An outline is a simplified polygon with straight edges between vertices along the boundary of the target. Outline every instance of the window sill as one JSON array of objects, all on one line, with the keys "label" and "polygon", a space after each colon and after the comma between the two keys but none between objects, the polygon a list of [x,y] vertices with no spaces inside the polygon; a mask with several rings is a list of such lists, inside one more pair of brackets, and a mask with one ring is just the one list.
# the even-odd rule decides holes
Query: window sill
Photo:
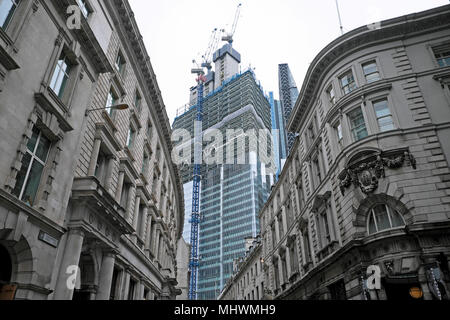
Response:
[{"label": "window sill", "polygon": [[141,129],[142,127],[142,125],[140,121],[139,116],[135,109],[131,109],[130,112],[131,119],[129,119],[133,122],[136,129]]},{"label": "window sill", "polygon": [[124,82],[123,77],[114,67],[114,71],[113,80],[115,85],[119,91],[121,97],[125,95],[126,93],[126,91],[124,87]]},{"label": "window sill", "polygon": [[313,265],[314,264],[310,261],[302,265],[302,267],[304,271],[304,273],[306,273],[310,271]]},{"label": "window sill", "polygon": [[109,114],[106,110],[103,110],[102,113],[102,115],[104,119],[109,126],[112,130],[114,133],[118,132],[118,129],[116,125],[115,125],[113,120]]},{"label": "window sill", "polygon": [[142,173],[140,173],[139,177],[140,177],[143,183],[147,186],[149,185],[149,182],[146,176]]},{"label": "window sill", "polygon": [[339,98],[336,103],[332,108],[327,114],[324,120],[324,123],[330,123],[332,119],[337,114],[346,106],[356,100],[361,99],[361,96],[365,95],[366,96],[370,94],[375,93],[379,91],[387,91],[392,89],[392,83],[384,79],[363,86],[358,88],[350,93],[347,94]]},{"label": "window sill", "polygon": [[135,162],[136,160],[133,153],[128,146],[124,148],[124,150],[128,157],[132,162]]},{"label": "window sill", "polygon": [[150,141],[152,140],[148,139],[148,138],[147,136],[144,140],[144,148],[147,148],[147,152],[148,150],[149,154],[152,154],[153,152]]},{"label": "window sill", "polygon": [[317,257],[319,261],[322,261],[334,252],[336,251],[337,247],[340,244],[335,240],[333,240],[316,254]]},{"label": "window sill", "polygon": [[41,86],[41,91],[35,94],[35,99],[38,105],[48,112],[52,114],[57,118],[60,128],[65,132],[73,131],[75,129],[71,125],[67,120],[69,114],[67,106],[53,93],[51,89]]}]

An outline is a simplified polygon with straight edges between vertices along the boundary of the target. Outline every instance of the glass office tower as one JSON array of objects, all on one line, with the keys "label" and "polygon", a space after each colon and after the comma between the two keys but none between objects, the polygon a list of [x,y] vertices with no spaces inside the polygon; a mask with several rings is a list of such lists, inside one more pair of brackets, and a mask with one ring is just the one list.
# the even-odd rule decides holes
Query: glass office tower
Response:
[{"label": "glass office tower", "polygon": [[[211,165],[202,164],[202,180],[200,210],[201,217],[199,241],[199,256],[200,260],[197,293],[200,300],[216,299],[233,271],[233,260],[245,255],[245,238],[254,237],[260,232],[258,214],[267,199],[274,176],[266,169],[266,165],[274,166],[271,132],[271,107],[252,71],[249,70],[224,79],[219,86],[215,85],[210,88],[217,88],[205,96],[203,107],[203,134],[211,129],[218,129],[223,135],[222,149],[224,162]],[[195,105],[177,117],[173,125],[173,129],[185,129],[193,135],[196,110]],[[253,146],[249,137],[241,149],[236,139],[227,139],[227,130],[252,134],[252,129],[258,137],[263,136],[257,147]],[[186,189],[185,196],[192,192],[192,165],[179,167]],[[259,149],[261,142],[267,146],[267,159],[261,159]],[[236,50],[218,50],[226,55],[232,55]],[[227,153],[233,150],[234,155],[230,164]],[[191,208],[186,200],[186,215],[190,215]],[[245,159],[244,164],[239,160],[241,156]],[[265,135],[258,134],[264,129]],[[191,88],[191,92],[195,92],[195,88]]]}]

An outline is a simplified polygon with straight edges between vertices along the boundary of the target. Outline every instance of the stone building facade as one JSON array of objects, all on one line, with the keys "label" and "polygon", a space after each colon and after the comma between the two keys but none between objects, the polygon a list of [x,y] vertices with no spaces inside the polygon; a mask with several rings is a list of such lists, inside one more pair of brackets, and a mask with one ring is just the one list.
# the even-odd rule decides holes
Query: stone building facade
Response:
[{"label": "stone building facade", "polygon": [[[0,276],[1,296],[14,299],[101,300],[174,299],[181,292],[177,287],[176,247],[182,233],[184,216],[183,195],[177,169],[172,165],[171,156],[170,126],[155,75],[128,1],[83,0],[33,1],[15,1],[1,7],[0,22],[0,131],[2,136],[0,170]],[[72,25],[77,13],[81,13],[80,26]]]},{"label": "stone building facade", "polygon": [[[412,295],[427,300],[449,298],[450,280],[449,262],[450,248],[450,112],[450,5],[397,18],[351,31],[331,43],[319,53],[309,68],[288,126],[288,131],[297,133],[298,137],[278,182],[265,206],[260,212],[265,281],[273,299],[356,300],[411,299]],[[379,273],[380,286],[372,286]]]},{"label": "stone building facade", "polygon": [[242,300],[264,300],[268,298],[265,283],[265,277],[263,267],[262,246],[261,239],[254,240],[245,256],[235,261],[234,269],[234,273],[228,280],[218,299],[219,300],[231,301]]}]

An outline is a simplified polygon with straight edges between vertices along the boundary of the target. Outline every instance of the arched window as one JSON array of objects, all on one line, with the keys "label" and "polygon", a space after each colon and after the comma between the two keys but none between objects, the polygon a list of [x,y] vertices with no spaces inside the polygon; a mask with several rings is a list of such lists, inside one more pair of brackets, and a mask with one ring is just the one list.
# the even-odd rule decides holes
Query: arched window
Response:
[{"label": "arched window", "polygon": [[374,207],[370,212],[368,218],[368,233],[372,234],[390,229],[401,227],[405,226],[405,222],[402,216],[395,210],[384,204],[381,204]]}]

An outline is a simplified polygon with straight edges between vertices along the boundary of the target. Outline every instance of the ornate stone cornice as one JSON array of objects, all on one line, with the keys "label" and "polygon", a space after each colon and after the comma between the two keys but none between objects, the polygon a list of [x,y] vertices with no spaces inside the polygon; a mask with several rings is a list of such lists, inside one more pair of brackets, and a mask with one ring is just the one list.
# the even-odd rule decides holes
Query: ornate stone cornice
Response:
[{"label": "ornate stone cornice", "polygon": [[341,60],[358,50],[383,43],[396,41],[422,34],[449,28],[450,22],[450,5],[447,5],[426,11],[403,16],[381,22],[380,28],[371,28],[368,26],[361,27],[349,32],[338,38],[327,46],[319,53],[311,64],[306,76],[297,102],[292,112],[287,128],[291,132],[299,132],[303,122],[307,114],[306,110],[311,107],[318,95],[321,88],[321,83],[329,70],[335,66]]}]

